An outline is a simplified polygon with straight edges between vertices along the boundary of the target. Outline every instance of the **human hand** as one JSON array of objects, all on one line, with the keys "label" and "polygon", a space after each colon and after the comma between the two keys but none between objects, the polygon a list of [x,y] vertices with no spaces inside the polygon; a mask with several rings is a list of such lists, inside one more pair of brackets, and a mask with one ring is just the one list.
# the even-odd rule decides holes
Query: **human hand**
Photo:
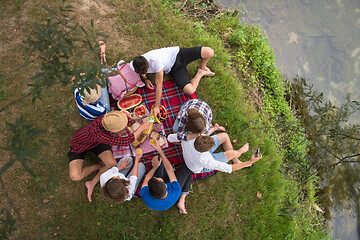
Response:
[{"label": "human hand", "polygon": [[143,155],[143,152],[141,148],[137,148],[139,149],[136,149],[136,156],[135,160],[138,161],[140,160]]},{"label": "human hand", "polygon": [[131,162],[131,158],[129,157],[126,158],[121,160],[121,162],[118,168],[120,170],[118,171],[123,170],[129,168],[129,166]]},{"label": "human hand", "polygon": [[150,80],[149,79],[145,79],[145,84],[148,89],[154,89],[154,87]]},{"label": "human hand", "polygon": [[256,158],[255,154],[251,156],[250,160],[252,163],[256,162],[262,158],[262,154],[259,153],[259,155],[258,153]]},{"label": "human hand", "polygon": [[158,152],[162,149],[161,148],[159,141],[155,139],[153,139],[155,143],[153,144],[150,143],[152,147],[154,147]]},{"label": "human hand", "polygon": [[158,155],[156,156],[154,156],[152,160],[152,167],[156,169],[160,166],[162,160],[160,157],[160,160]]},{"label": "human hand", "polygon": [[134,118],[134,113],[129,113],[128,111],[124,110],[122,111],[129,119],[136,120],[135,116]]},{"label": "human hand", "polygon": [[152,109],[152,112],[156,118],[160,113],[160,107],[155,105],[154,106]]},{"label": "human hand", "polygon": [[247,152],[249,149],[249,143],[247,143],[241,147],[240,150],[241,150],[242,154]]}]

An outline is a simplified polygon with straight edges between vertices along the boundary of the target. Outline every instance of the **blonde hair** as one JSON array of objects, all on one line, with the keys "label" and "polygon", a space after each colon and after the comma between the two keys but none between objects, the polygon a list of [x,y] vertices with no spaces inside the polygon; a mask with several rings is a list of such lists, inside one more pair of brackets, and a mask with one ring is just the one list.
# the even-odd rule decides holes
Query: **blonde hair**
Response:
[{"label": "blonde hair", "polygon": [[215,146],[215,142],[213,138],[209,136],[200,135],[202,136],[198,136],[195,141],[194,144],[195,149],[199,152],[206,152],[210,150]]},{"label": "blonde hair", "polygon": [[197,109],[192,108],[187,111],[188,115],[188,117],[186,123],[186,129],[193,133],[201,133],[205,130],[206,126],[206,121],[204,117]]}]

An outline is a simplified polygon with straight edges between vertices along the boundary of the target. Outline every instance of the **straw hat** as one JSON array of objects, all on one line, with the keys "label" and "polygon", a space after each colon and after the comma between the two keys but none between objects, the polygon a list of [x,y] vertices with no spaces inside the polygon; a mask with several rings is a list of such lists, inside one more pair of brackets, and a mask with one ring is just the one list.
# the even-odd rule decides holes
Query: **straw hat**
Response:
[{"label": "straw hat", "polygon": [[118,132],[124,129],[128,122],[128,119],[125,113],[122,112],[117,110],[113,110],[108,113],[103,117],[102,122],[103,127],[108,131],[113,132]]},{"label": "straw hat", "polygon": [[97,86],[97,89],[91,89],[90,87],[90,92],[89,92],[86,90],[84,90],[84,100],[82,102],[83,105],[89,105],[87,104],[95,102],[99,99],[101,95],[101,88],[98,84]]}]

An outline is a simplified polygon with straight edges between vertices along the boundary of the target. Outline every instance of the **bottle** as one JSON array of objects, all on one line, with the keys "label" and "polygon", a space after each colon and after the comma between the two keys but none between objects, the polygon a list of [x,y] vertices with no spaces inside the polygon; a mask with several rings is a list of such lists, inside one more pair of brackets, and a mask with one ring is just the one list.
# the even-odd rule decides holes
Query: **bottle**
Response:
[{"label": "bottle", "polygon": [[147,129],[143,131],[143,133],[149,136],[151,133],[152,132],[155,119],[155,117],[153,114],[151,115],[147,118],[148,123],[149,122],[151,122],[150,127]]}]

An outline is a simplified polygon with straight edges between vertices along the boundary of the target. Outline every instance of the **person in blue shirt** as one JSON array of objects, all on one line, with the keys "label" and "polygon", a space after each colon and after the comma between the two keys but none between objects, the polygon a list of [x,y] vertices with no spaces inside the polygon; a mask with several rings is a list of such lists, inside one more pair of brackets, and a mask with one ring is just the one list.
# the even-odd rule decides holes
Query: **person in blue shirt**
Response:
[{"label": "person in blue shirt", "polygon": [[187,214],[187,211],[185,207],[185,197],[187,196],[192,180],[192,172],[183,164],[177,172],[175,173],[171,164],[162,150],[159,142],[155,140],[155,144],[152,146],[156,149],[160,156],[160,161],[158,156],[155,156],[152,160],[152,168],[146,176],[141,189],[139,193],[146,206],[154,210],[161,211],[167,210],[177,202],[177,207],[179,208],[179,212],[183,214]]}]

